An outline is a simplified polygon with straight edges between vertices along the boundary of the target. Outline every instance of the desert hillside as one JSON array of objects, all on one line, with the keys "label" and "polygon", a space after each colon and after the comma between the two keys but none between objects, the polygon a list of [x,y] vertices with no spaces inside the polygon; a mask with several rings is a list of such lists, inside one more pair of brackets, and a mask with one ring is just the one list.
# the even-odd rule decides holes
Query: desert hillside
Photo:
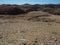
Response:
[{"label": "desert hillside", "polygon": [[52,4],[48,5],[37,5],[39,4],[33,5],[26,4],[24,5],[6,5],[2,4],[4,5],[0,5],[0,45],[60,45],[60,5],[59,4],[57,5],[50,5]]}]

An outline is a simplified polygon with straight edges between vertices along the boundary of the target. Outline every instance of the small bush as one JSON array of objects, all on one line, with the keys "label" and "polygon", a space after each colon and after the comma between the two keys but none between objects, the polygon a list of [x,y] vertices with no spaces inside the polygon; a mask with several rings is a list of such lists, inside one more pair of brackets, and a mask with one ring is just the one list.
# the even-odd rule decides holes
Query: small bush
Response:
[{"label": "small bush", "polygon": [[9,14],[15,14],[13,15],[18,14],[23,14],[24,12],[25,11],[16,7],[14,8],[9,10],[8,13]]},{"label": "small bush", "polygon": [[11,15],[22,14],[24,13],[24,10],[20,9],[21,8],[10,6],[6,6],[8,7],[4,7],[0,8],[0,14],[7,14]]}]

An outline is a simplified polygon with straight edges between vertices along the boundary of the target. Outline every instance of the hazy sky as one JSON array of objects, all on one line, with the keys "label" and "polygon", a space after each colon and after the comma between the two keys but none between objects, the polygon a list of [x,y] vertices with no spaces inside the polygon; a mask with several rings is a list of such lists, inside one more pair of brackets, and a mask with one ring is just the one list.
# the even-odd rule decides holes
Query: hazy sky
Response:
[{"label": "hazy sky", "polygon": [[0,0],[0,4],[22,4],[26,3],[33,4],[57,4],[55,3],[60,4],[60,0]]}]

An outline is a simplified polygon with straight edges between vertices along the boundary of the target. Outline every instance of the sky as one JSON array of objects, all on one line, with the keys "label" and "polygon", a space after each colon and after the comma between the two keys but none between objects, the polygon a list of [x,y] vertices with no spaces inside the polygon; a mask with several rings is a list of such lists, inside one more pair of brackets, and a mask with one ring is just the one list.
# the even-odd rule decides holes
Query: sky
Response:
[{"label": "sky", "polygon": [[60,0],[0,0],[0,4],[60,4]]}]

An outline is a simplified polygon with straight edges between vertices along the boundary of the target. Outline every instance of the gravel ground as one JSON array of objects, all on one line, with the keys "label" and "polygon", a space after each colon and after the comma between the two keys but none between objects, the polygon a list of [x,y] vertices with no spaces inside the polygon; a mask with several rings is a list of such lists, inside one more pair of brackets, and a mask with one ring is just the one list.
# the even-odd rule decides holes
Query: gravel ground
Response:
[{"label": "gravel ground", "polygon": [[[4,17],[0,18],[0,45],[60,45],[60,23],[59,22],[60,22],[60,16],[52,15],[45,12],[41,12],[41,11],[40,12],[36,12],[36,13],[34,12],[29,13],[26,15],[25,16],[16,16],[15,18],[14,16],[4,16]],[[40,14],[37,16],[37,14]],[[44,16],[44,13],[46,16]],[[32,15],[35,15],[35,16],[32,16]],[[49,15],[48,17],[47,15]],[[43,13],[41,14],[41,13]],[[35,13],[35,14],[34,13]],[[46,14],[45,13],[46,13]],[[46,14],[47,14],[47,15]],[[42,16],[43,15],[43,16]],[[36,20],[37,19],[37,20]],[[39,19],[39,20],[38,20]]]}]

